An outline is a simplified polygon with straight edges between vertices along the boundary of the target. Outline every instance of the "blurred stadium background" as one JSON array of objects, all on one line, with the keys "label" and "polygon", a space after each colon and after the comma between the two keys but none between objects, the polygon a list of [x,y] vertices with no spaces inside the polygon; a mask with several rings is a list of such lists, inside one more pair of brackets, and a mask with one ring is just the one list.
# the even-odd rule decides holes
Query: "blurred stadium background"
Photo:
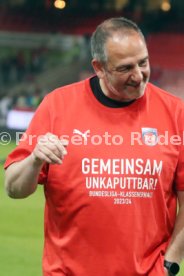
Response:
[{"label": "blurred stadium background", "polygon": [[[183,89],[184,85],[184,0],[95,0],[91,1],[81,0],[39,0],[35,1],[25,0],[0,0],[0,133],[9,132],[13,141],[16,131],[23,131],[27,126],[37,107],[44,96],[56,87],[77,81],[93,74],[90,62],[90,36],[96,25],[105,19],[114,16],[124,16],[136,21],[144,32],[147,42],[150,55],[152,73],[151,78],[152,82],[184,99]],[[5,195],[3,184],[4,175],[3,170],[3,163],[7,155],[15,145],[15,141],[8,143],[5,136],[0,144],[0,198],[0,211],[1,215],[0,232],[0,263],[1,275],[8,276],[41,276],[41,260],[43,241],[43,208],[44,202],[42,188],[39,187],[37,193],[28,199],[18,201],[10,199]],[[184,275],[184,271],[179,274]]]}]

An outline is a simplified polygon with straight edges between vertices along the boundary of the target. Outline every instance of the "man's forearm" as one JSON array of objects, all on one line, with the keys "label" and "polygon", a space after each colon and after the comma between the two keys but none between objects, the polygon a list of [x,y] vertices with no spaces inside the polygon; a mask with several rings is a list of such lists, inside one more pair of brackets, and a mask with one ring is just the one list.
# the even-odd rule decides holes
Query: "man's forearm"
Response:
[{"label": "man's forearm", "polygon": [[180,263],[184,258],[184,192],[178,192],[179,208],[178,214],[177,216],[175,225],[174,230],[172,235],[171,240],[165,255],[165,259],[169,261],[174,262]]},{"label": "man's forearm", "polygon": [[42,162],[39,163],[35,161],[32,155],[30,155],[30,156],[21,161],[14,163],[8,167],[5,173],[5,187],[7,192],[10,197],[15,198],[24,198],[28,196],[34,192],[36,190],[37,186],[38,177],[42,166]]},{"label": "man's forearm", "polygon": [[42,167],[45,162],[49,164],[61,164],[64,157],[67,153],[66,146],[68,145],[68,141],[63,139],[60,140],[57,136],[51,133],[48,133],[43,136],[39,140],[30,156],[19,162],[14,163],[7,168],[6,172],[5,187],[9,196],[13,198],[22,198],[26,197],[31,194],[36,190],[38,178],[40,171]]}]

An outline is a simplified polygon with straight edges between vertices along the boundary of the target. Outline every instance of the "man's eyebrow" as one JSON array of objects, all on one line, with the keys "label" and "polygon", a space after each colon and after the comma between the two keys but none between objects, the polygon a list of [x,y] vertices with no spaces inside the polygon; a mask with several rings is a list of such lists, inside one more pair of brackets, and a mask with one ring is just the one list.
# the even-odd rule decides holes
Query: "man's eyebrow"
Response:
[{"label": "man's eyebrow", "polygon": [[130,63],[128,63],[126,64],[117,66],[116,69],[117,70],[123,69],[126,68],[124,69],[132,67],[134,65]]},{"label": "man's eyebrow", "polygon": [[140,59],[140,61],[143,61],[149,59],[149,55],[148,55],[145,57]]}]

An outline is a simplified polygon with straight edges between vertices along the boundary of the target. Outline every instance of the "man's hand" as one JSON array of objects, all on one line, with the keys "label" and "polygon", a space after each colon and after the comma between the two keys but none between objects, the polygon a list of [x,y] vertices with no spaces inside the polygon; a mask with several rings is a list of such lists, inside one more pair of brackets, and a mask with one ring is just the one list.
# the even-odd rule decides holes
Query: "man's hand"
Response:
[{"label": "man's hand", "polygon": [[64,157],[67,153],[66,146],[68,145],[68,141],[63,139],[64,140],[61,140],[55,135],[51,133],[47,133],[47,134],[42,136],[39,140],[34,149],[31,155],[33,159],[35,164],[40,165],[41,165],[45,162],[49,163],[50,164],[62,164],[62,161]]}]

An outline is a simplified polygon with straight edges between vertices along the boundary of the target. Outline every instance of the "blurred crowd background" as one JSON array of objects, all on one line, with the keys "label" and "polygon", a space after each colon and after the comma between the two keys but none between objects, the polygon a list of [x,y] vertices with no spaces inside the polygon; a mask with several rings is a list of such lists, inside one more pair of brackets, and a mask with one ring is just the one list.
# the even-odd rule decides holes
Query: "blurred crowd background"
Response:
[{"label": "blurred crowd background", "polygon": [[146,39],[150,55],[151,67],[151,81],[157,85],[184,99],[184,56],[183,52],[184,46],[184,0],[95,0],[91,1],[81,0],[39,0],[35,1],[25,0],[0,0],[0,128],[6,128],[19,129],[18,111],[22,119],[26,120],[25,124],[20,125],[20,129],[26,127],[31,117],[25,115],[29,113],[33,114],[43,97],[52,90],[60,86],[83,79],[93,74],[93,72],[90,62],[91,58],[90,51],[90,35],[98,24],[105,19],[114,16],[124,16],[136,21],[143,31]]}]

